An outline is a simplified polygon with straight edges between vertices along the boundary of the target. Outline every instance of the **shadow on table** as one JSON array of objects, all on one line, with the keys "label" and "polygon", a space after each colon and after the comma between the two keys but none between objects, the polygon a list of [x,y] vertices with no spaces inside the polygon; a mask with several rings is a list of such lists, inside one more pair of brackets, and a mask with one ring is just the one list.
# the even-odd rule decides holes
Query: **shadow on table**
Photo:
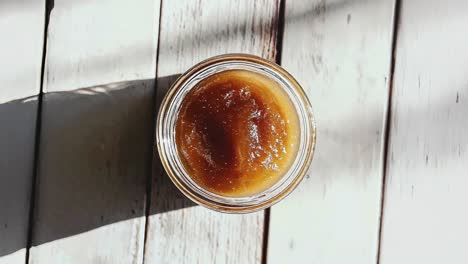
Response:
[{"label": "shadow on table", "polygon": [[0,104],[0,257],[18,250],[24,248],[26,244],[30,196],[29,195],[31,187],[34,155],[35,130],[36,126],[37,102],[37,95],[20,100],[16,100]]},{"label": "shadow on table", "polygon": [[[96,86],[64,92],[50,92],[43,96],[42,116],[37,178],[36,187],[32,245],[39,245],[50,241],[75,235],[103,226],[122,221],[144,216],[147,201],[148,181],[152,174],[152,194],[150,214],[158,214],[195,205],[179,192],[161,168],[157,149],[153,147],[155,115],[154,92],[155,86],[153,79],[129,81]],[[35,123],[35,114],[38,102],[29,98],[0,104],[0,118],[3,127],[0,131],[0,172],[0,236],[0,257],[25,247],[27,238],[26,230],[29,207],[28,193],[31,188],[34,132],[28,131],[36,127],[29,122]],[[158,78],[158,91],[156,109],[169,86],[178,75]],[[153,169],[150,168],[154,156]]]},{"label": "shadow on table", "polygon": [[[151,191],[152,196],[150,210],[149,214],[152,215],[180,209],[196,205],[194,203],[183,195],[172,182],[166,173],[161,163],[155,142],[153,165],[153,173]],[[163,98],[172,84],[180,75],[179,74],[158,78],[157,86],[156,107],[159,110],[160,105]]]}]

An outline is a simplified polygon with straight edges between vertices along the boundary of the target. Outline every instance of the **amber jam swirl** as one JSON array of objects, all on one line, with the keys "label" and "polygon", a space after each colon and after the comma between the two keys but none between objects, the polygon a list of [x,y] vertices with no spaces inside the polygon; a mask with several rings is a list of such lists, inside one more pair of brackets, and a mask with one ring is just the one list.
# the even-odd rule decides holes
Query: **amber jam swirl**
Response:
[{"label": "amber jam swirl", "polygon": [[286,93],[277,82],[263,75],[252,71],[242,70],[228,70],[213,74],[197,84],[184,98],[176,122],[176,141],[179,155],[185,169],[193,180],[201,187],[213,193],[225,196],[236,197],[247,196],[260,193],[275,184],[288,170],[296,158],[300,134],[298,115],[292,102]]}]

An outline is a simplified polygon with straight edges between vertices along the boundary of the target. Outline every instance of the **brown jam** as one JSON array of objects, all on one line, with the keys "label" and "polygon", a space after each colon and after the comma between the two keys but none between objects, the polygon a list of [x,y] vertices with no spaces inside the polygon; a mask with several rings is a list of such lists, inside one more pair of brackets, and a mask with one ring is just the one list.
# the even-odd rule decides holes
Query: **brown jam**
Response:
[{"label": "brown jam", "polygon": [[244,70],[230,70],[214,74],[199,83],[184,98],[176,123],[176,140],[178,151],[184,167],[194,181],[203,188],[216,194],[233,197],[247,196],[260,193],[273,185],[288,171],[296,156],[299,138],[299,125],[298,116],[293,104],[284,90],[273,80],[261,74]]}]

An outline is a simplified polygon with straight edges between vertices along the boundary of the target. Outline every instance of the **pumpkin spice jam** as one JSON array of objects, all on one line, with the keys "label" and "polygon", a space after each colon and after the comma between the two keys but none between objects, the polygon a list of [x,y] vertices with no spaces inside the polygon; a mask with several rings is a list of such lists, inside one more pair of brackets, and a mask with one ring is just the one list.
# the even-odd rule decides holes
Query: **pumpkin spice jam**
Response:
[{"label": "pumpkin spice jam", "polygon": [[179,155],[186,170],[194,181],[203,188],[213,193],[225,196],[240,197],[257,194],[267,189],[276,183],[288,170],[296,157],[300,133],[298,116],[295,107],[286,93],[275,81],[261,74],[245,70],[228,70],[210,76],[199,83],[185,96],[176,123],[176,141]]}]

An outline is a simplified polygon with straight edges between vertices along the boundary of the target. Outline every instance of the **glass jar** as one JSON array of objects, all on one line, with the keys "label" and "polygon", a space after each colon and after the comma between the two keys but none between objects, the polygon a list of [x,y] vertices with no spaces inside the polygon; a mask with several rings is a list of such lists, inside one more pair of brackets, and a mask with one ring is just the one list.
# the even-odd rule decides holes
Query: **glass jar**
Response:
[{"label": "glass jar", "polygon": [[[161,161],[167,173],[173,182],[188,198],[201,205],[217,211],[232,213],[246,213],[260,210],[271,206],[285,197],[297,186],[308,170],[312,159],[315,143],[315,127],[311,105],[305,93],[297,81],[286,71],[276,64],[256,56],[244,54],[226,54],[208,59],[199,63],[180,76],[173,84],[165,96],[159,110],[156,126],[156,133],[157,145]],[[289,97],[297,112],[300,130],[299,145],[296,158],[285,174],[271,187],[257,194],[244,197],[229,197],[216,194],[203,188],[192,179],[183,166],[177,147],[175,132],[177,118],[182,102],[189,91],[195,87],[197,83],[211,75],[227,70],[244,70],[256,72],[276,81]]]}]

